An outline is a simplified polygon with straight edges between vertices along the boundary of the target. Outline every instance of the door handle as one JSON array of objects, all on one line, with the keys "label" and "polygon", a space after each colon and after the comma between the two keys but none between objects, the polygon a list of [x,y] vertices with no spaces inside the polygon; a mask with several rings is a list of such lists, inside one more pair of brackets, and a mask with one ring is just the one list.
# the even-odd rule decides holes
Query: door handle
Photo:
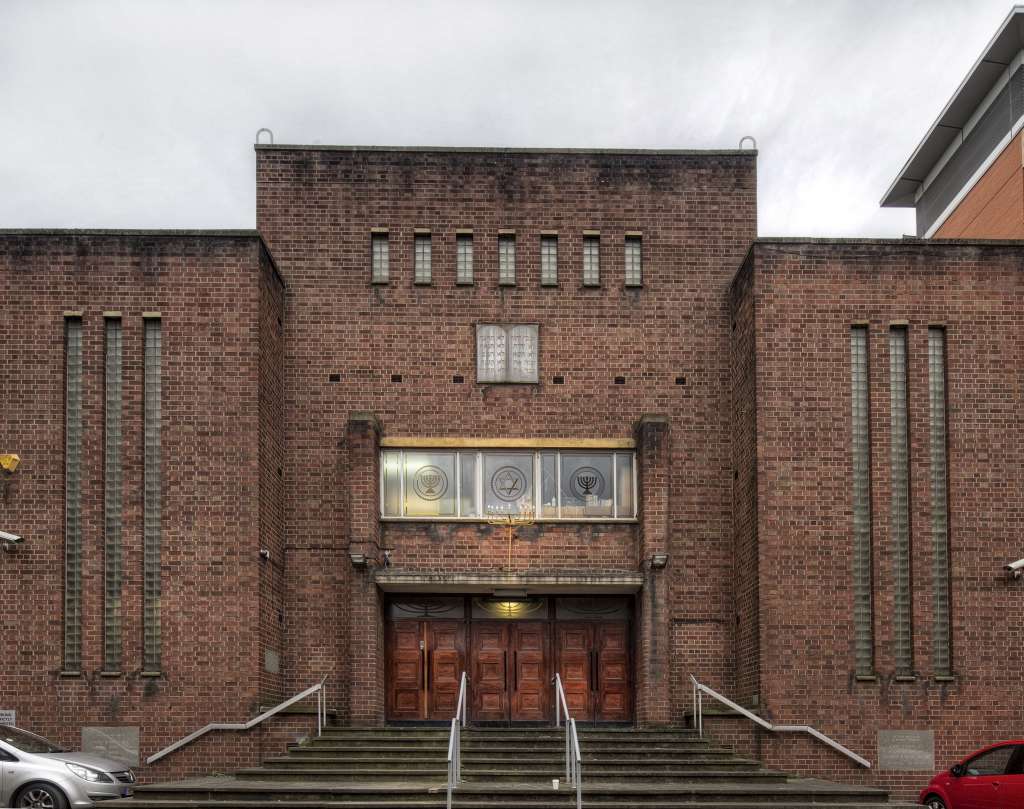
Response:
[{"label": "door handle", "polygon": [[517,657],[518,654],[516,650],[513,653],[513,690],[518,692],[518,680]]},{"label": "door handle", "polygon": [[429,690],[430,686],[430,649],[426,653],[426,689]]},{"label": "door handle", "polygon": [[599,691],[600,686],[599,685],[600,670],[599,663],[598,652],[594,651],[592,654],[593,660],[593,667],[594,675],[593,679],[595,691]]},{"label": "door handle", "polygon": [[506,690],[508,686],[507,652],[506,649],[503,653],[503,686]]}]

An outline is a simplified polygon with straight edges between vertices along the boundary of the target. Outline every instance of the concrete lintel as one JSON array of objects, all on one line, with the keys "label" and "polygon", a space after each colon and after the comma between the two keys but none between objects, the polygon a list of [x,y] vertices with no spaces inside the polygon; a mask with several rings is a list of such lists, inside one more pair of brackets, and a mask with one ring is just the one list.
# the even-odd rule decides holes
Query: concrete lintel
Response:
[{"label": "concrete lintel", "polygon": [[482,573],[433,573],[388,569],[375,571],[374,579],[383,592],[473,593],[490,593],[498,589],[523,590],[531,594],[619,594],[638,592],[642,587],[645,578],[640,573],[620,572],[594,573],[528,573],[522,574]]},{"label": "concrete lintel", "polygon": [[582,439],[560,438],[495,438],[461,437],[389,436],[381,438],[381,447],[441,449],[448,448],[487,449],[491,448],[512,449],[635,449],[636,443],[633,438],[602,438]]}]

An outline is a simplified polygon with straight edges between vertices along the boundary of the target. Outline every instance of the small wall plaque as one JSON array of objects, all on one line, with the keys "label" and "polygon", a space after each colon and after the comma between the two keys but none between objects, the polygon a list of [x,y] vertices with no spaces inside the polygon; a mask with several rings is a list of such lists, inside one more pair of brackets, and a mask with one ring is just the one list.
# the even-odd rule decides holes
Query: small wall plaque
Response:
[{"label": "small wall plaque", "polygon": [[935,768],[934,759],[934,731],[898,730],[878,730],[878,770],[919,771],[933,772]]},{"label": "small wall plaque", "polygon": [[0,709],[0,724],[15,726],[16,724],[16,712],[12,709]]},{"label": "small wall plaque", "polygon": [[81,731],[82,745],[83,751],[134,767],[139,765],[139,726],[83,726]]}]

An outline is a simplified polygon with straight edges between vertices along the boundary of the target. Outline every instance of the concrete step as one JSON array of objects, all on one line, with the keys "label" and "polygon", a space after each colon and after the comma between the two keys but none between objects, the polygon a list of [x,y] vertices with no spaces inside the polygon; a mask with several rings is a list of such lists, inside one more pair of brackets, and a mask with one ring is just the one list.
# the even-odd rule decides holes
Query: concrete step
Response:
[{"label": "concrete step", "polygon": [[[607,807],[611,809],[684,809],[806,809],[814,804],[780,801],[763,801],[692,803],[647,799],[635,802],[587,797],[586,807]],[[286,803],[287,809],[435,809],[446,806],[444,796],[392,798],[385,802],[355,798],[320,801],[297,800]],[[574,794],[564,787],[548,799],[528,797],[508,799],[503,797],[498,799],[480,798],[455,793],[452,806],[461,809],[501,809],[505,807],[516,807],[520,809],[564,809],[575,806]],[[113,809],[250,809],[254,804],[252,800],[232,801],[209,800],[183,801],[138,798],[125,801],[104,802],[104,806]],[[857,803],[828,803],[829,809],[921,809],[917,804],[903,803]]]},{"label": "concrete step", "polygon": [[[648,783],[589,780],[584,773],[584,793],[586,806],[633,806],[651,808],[652,803],[673,806],[713,805],[721,809],[729,803],[751,806],[769,805],[776,809],[785,804],[796,806],[848,804],[885,804],[885,791],[866,787],[851,787],[810,779],[779,780],[771,783],[739,783],[735,781],[689,783],[673,782]],[[378,784],[356,784],[344,782],[284,782],[219,778],[210,778],[169,784],[139,786],[134,802],[122,802],[125,807],[139,807],[139,801],[177,802],[181,806],[200,801],[235,801],[261,805],[267,802],[287,802],[290,807],[302,802],[315,805],[353,801],[378,807],[409,805],[410,800],[426,806],[436,796],[444,797],[444,778],[429,784],[400,780]],[[568,786],[556,791],[550,788],[550,780],[545,784],[461,783],[456,793],[459,806],[544,806],[571,798]]]},{"label": "concrete step", "polygon": [[[440,751],[424,753],[414,750],[398,754],[355,751],[344,755],[318,753],[314,751],[292,752],[287,756],[265,759],[262,766],[273,767],[311,768],[374,763],[409,763],[447,762],[447,751]],[[637,757],[634,752],[628,755],[611,753],[583,753],[583,765],[616,764],[634,766],[657,765],[692,767],[712,766],[745,768],[760,766],[758,761],[721,754],[704,754],[678,755],[658,753]],[[463,765],[516,763],[529,764],[561,764],[564,760],[564,754],[553,755],[545,752],[511,752],[503,750],[464,751],[463,756]]]}]

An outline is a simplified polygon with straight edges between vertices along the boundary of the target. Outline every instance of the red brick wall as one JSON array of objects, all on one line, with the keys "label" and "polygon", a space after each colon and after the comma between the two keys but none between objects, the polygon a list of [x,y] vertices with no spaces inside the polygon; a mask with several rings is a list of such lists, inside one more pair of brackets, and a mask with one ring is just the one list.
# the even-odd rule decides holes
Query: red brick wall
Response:
[{"label": "red brick wall", "polygon": [[[372,536],[377,482],[373,470],[351,468],[351,452],[339,446],[353,411],[373,413],[386,436],[628,438],[644,413],[665,414],[671,439],[661,491],[666,511],[656,519],[672,561],[656,578],[655,594],[664,599],[658,654],[674,663],[659,682],[665,702],[651,717],[677,716],[689,693],[673,672],[732,669],[732,507],[728,288],[732,277],[756,232],[756,190],[754,153],[615,154],[331,149],[261,146],[257,151],[257,219],[288,284],[286,334],[286,495],[289,675],[297,688],[332,663],[337,673],[363,666],[369,679],[379,664],[374,636],[346,646],[344,628],[381,620],[362,577],[346,560],[348,543]],[[540,385],[476,385],[474,323],[489,322],[540,323]],[[395,544],[395,565],[430,563],[470,540],[471,530],[436,531],[438,545],[390,527],[384,531]],[[576,544],[588,565],[631,559],[624,538],[636,528],[587,529]],[[644,287],[626,290],[623,284],[623,240],[627,231],[643,232]],[[517,231],[517,286],[497,286],[497,232],[505,228]],[[370,230],[390,228],[390,285],[370,285]],[[413,228],[432,229],[433,284],[412,285]],[[455,228],[474,229],[475,285],[455,286]],[[540,288],[539,231],[559,231],[559,287]],[[602,286],[582,287],[582,230],[601,232]],[[564,527],[536,526],[537,539],[524,552],[530,558],[563,565],[557,543],[568,534]],[[490,553],[495,569],[502,563],[503,543],[483,538],[456,560],[460,570],[479,568]],[[349,690],[348,678],[333,681],[346,703],[339,712],[379,704],[377,694]],[[372,495],[374,507],[350,514],[350,504]],[[325,650],[324,637],[340,628],[338,645]]]},{"label": "red brick wall", "polygon": [[[20,453],[22,462],[0,505],[0,524],[27,539],[16,551],[0,558],[0,650],[0,707],[16,709],[18,724],[77,748],[82,724],[140,725],[143,758],[209,721],[247,719],[259,701],[259,449],[258,442],[259,238],[253,233],[226,236],[69,234],[0,235],[0,380],[4,380],[0,422],[0,451]],[[162,676],[141,678],[142,376],[143,312],[162,313],[162,456],[163,460],[162,585]],[[121,311],[124,337],[123,474],[123,674],[102,678],[103,547],[104,311]],[[83,656],[81,676],[62,677],[64,523],[64,311],[83,312]]]},{"label": "red brick wall", "polygon": [[[1024,608],[1024,586],[1006,578],[1001,565],[1020,556],[1024,494],[1015,484],[1024,460],[1024,416],[1019,405],[1024,344],[1024,288],[1020,245],[901,242],[786,242],[761,242],[754,248],[756,332],[758,469],[758,539],[760,550],[761,685],[763,710],[775,721],[811,724],[876,763],[878,729],[935,730],[935,767],[943,767],[983,744],[1020,735],[1024,654],[1017,617]],[[850,428],[850,324],[869,321],[876,667],[877,682],[854,680]],[[909,322],[909,377],[911,520],[915,680],[897,683],[892,651],[893,560],[890,547],[888,329],[892,322]],[[927,365],[927,326],[945,325],[947,338],[950,532],[954,682],[936,681],[931,665],[932,581]],[[851,781],[857,771],[822,745],[779,737],[766,744],[767,762]],[[928,780],[929,774],[873,771],[870,777],[907,795]]]}]

